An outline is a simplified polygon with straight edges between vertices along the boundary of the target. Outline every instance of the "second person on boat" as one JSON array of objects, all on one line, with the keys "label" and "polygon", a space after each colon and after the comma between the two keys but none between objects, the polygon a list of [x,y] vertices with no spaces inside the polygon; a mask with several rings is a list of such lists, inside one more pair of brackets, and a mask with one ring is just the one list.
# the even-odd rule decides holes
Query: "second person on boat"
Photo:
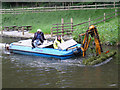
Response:
[{"label": "second person on boat", "polygon": [[53,45],[54,49],[59,49],[58,44],[59,46],[59,44],[64,42],[64,40],[63,40],[61,35],[60,36],[59,34],[55,40]]}]

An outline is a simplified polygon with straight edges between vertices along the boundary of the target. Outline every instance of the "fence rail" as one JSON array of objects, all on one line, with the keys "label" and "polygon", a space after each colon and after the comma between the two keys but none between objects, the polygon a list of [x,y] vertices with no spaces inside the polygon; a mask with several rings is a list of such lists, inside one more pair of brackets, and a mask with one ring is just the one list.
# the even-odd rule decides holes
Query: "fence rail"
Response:
[{"label": "fence rail", "polygon": [[[120,12],[120,10],[115,9],[115,11],[110,13],[106,13],[108,14],[104,13],[103,16],[98,17],[92,20],[90,19],[90,17],[88,21],[73,25],[73,20],[71,17],[71,23],[63,23],[64,19],[63,21],[63,17],[62,19],[61,22],[62,20],[61,24],[52,24],[54,25],[58,25],[55,27],[53,26],[51,29],[51,36],[55,36],[61,34],[59,35],[63,35],[61,36],[72,34],[73,31],[75,31],[74,27],[81,25],[83,25],[87,23],[88,23],[88,25],[83,27],[82,28],[82,29],[88,27],[90,24],[91,26],[91,21],[99,20],[97,19],[104,18],[102,20],[95,22],[97,23],[92,23],[93,25],[103,22],[105,23],[105,21],[110,19],[119,15],[118,12]],[[70,24],[72,25],[67,25]],[[106,17],[107,15],[107,19]],[[111,15],[113,16],[110,16]]]},{"label": "fence rail", "polygon": [[17,14],[28,13],[26,12],[30,13],[29,12],[35,13],[46,12],[56,11],[67,10],[73,10],[88,9],[103,9],[116,8],[120,7],[120,4],[116,4],[115,2],[112,4],[102,4],[88,5],[73,6],[67,5],[69,6],[61,6],[47,7],[39,7],[25,8],[21,7],[23,8],[18,8],[4,9],[0,9],[0,14]]},{"label": "fence rail", "polygon": [[3,31],[19,31],[17,32],[22,31],[22,35],[24,35],[24,31],[27,31],[32,30],[32,26],[28,25],[24,26],[17,26],[13,25],[15,26],[8,26],[0,27],[1,31],[1,34],[3,34]]}]

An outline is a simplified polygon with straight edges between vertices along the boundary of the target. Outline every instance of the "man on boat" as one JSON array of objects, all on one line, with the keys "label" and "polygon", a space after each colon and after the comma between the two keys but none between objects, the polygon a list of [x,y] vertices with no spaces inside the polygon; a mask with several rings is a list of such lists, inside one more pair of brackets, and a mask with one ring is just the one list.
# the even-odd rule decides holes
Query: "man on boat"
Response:
[{"label": "man on boat", "polygon": [[40,30],[42,29],[38,29],[36,33],[34,34],[34,38],[32,40],[32,48],[34,48],[38,45],[39,45],[43,44],[44,40],[46,40],[44,36],[44,33]]},{"label": "man on boat", "polygon": [[55,40],[53,45],[54,49],[59,49],[58,44],[59,46],[59,44],[64,42],[64,40],[63,40],[61,35],[60,36],[59,34]]}]

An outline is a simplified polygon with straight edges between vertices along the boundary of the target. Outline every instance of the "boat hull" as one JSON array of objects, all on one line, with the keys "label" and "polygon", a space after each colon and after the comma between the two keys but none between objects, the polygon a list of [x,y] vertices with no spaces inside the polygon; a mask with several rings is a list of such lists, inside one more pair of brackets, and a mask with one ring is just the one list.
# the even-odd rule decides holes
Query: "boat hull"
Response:
[{"label": "boat hull", "polygon": [[[32,49],[31,47],[19,46],[10,44],[10,49],[9,47],[10,51],[10,52],[15,53],[27,55],[39,56],[46,57],[52,57],[62,59],[67,59],[75,56],[76,55],[80,54],[81,50],[80,48],[73,48],[75,49],[67,50],[62,50],[50,48],[36,48]],[[73,46],[74,47],[79,46],[80,47],[81,45],[82,44],[78,44]]]}]

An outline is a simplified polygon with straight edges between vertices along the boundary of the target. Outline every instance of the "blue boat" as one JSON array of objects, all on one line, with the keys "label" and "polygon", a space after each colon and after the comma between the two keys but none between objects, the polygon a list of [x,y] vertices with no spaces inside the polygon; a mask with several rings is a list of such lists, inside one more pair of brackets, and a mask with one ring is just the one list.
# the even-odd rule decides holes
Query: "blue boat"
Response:
[{"label": "blue boat", "polygon": [[28,55],[32,55],[46,57],[52,57],[62,59],[67,59],[79,54],[81,54],[81,51],[82,53],[80,46],[81,48],[81,44],[78,44],[73,40],[66,41],[63,45],[60,45],[62,46],[64,45],[65,46],[67,42],[67,45],[68,43],[67,47],[68,48],[64,47],[61,49],[54,49],[53,46],[53,42],[48,42],[47,40],[47,43],[42,43],[44,44],[36,47],[37,48],[32,49],[31,43],[31,39],[27,39],[29,40],[23,40],[16,42],[11,43],[9,47],[10,52],[15,53]]}]

